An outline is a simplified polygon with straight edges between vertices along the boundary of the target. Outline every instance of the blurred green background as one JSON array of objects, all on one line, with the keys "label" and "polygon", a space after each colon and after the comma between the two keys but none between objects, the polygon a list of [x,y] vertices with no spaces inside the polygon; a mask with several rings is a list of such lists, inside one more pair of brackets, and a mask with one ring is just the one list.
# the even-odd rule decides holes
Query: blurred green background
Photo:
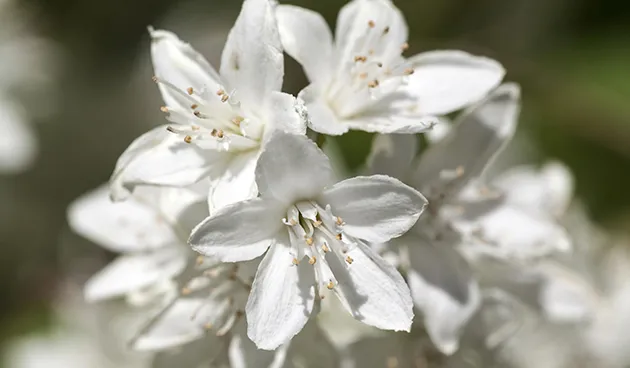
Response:
[{"label": "blurred green background", "polygon": [[[57,44],[62,58],[54,91],[56,108],[54,113],[38,119],[35,125],[40,141],[40,157],[31,169],[19,175],[0,176],[0,247],[0,339],[41,324],[58,280],[68,270],[85,276],[101,266],[100,262],[74,262],[89,255],[105,261],[110,255],[70,232],[65,221],[66,206],[77,196],[107,180],[117,157],[134,137],[163,120],[158,110],[161,100],[151,78],[147,25],[169,28],[191,43],[217,65],[223,42],[240,8],[240,1],[188,0],[93,1],[89,0],[23,0],[17,4],[30,14],[29,27]],[[568,164],[575,174],[577,196],[584,201],[592,217],[601,224],[623,231],[629,220],[630,196],[626,194],[630,184],[630,2],[615,0],[443,0],[439,1],[395,0],[404,13],[410,28],[410,54],[433,49],[456,48],[491,57],[503,63],[508,71],[507,79],[521,83],[523,91],[523,108],[519,135],[529,137],[533,162],[555,157]],[[363,133],[352,133],[339,139],[350,167],[358,166],[368,153],[371,137]],[[332,25],[338,10],[346,2],[339,0],[284,1],[320,11]],[[307,83],[294,61],[287,60],[286,90],[295,93]],[[24,96],[26,107],[37,107],[38,100]]]}]

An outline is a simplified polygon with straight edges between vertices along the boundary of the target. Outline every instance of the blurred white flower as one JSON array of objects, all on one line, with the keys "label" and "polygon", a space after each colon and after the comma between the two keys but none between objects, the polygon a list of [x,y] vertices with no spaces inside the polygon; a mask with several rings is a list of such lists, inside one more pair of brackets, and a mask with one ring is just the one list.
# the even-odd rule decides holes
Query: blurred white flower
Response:
[{"label": "blurred white flower", "polygon": [[74,231],[108,250],[123,254],[91,278],[85,286],[85,296],[88,301],[97,301],[117,297],[126,296],[130,302],[142,304],[153,301],[154,297],[164,296],[172,293],[175,286],[173,282],[174,278],[181,274],[189,263],[194,262],[195,255],[185,243],[191,229],[208,214],[205,196],[187,188],[167,188],[145,187],[138,188],[128,201],[116,203],[110,201],[107,185],[102,186],[80,197],[68,207],[68,221]]},{"label": "blurred white flower", "polygon": [[[472,260],[482,254],[502,259],[526,259],[547,254],[559,249],[566,249],[568,242],[566,234],[547,212],[528,210],[538,203],[532,203],[528,208],[512,202],[510,198],[520,198],[528,189],[515,184],[508,188],[516,194],[504,197],[499,191],[482,186],[478,181],[495,156],[511,138],[516,126],[519,104],[519,87],[507,83],[493,91],[486,99],[464,112],[444,138],[426,149],[419,158],[415,159],[417,143],[416,137],[408,135],[377,136],[368,164],[370,172],[396,176],[428,196],[429,206],[427,212],[407,234],[384,245],[374,245],[405,270],[415,304],[423,312],[426,328],[433,341],[443,353],[450,354],[457,350],[459,337],[463,328],[476,311],[481,301],[479,288],[472,271],[462,255]],[[391,246],[399,254],[390,254]]]},{"label": "blurred white flower", "polygon": [[152,39],[152,53],[155,75],[166,106],[162,108],[173,125],[157,127],[136,139],[119,158],[111,180],[113,197],[118,200],[126,198],[136,185],[144,184],[155,185],[186,186],[207,177],[211,178],[209,205],[216,208],[258,195],[253,174],[257,158],[264,143],[273,130],[289,131],[299,134],[305,133],[305,112],[301,103],[291,96],[280,92],[283,78],[283,56],[275,18],[270,0],[246,0],[224,48],[219,73],[197,52],[170,32],[150,29]]},{"label": "blurred white flower", "polygon": [[501,64],[486,58],[473,56],[462,51],[433,51],[405,58],[401,55],[407,48],[408,29],[403,14],[388,0],[353,0],[342,8],[337,19],[335,41],[323,17],[314,11],[290,5],[278,5],[277,12],[280,34],[285,51],[301,64],[311,84],[298,95],[306,102],[310,117],[310,128],[323,134],[340,135],[352,129],[384,133],[417,133],[430,129],[438,120],[435,116],[449,113],[476,102],[499,84],[505,74]]},{"label": "blurred white flower", "polygon": [[[383,242],[403,234],[417,221],[426,203],[422,195],[397,180],[384,176],[360,177],[349,179],[333,185],[332,170],[326,156],[306,137],[277,132],[272,137],[260,157],[255,177],[262,197],[231,205],[207,218],[193,230],[189,242],[200,253],[223,261],[232,262],[251,260],[267,252],[258,269],[246,307],[249,337],[262,349],[273,349],[288,341],[303,328],[314,308],[316,294],[321,295],[323,290],[333,290],[348,311],[360,321],[383,329],[409,330],[413,315],[411,298],[407,287],[399,273],[369,248],[364,241]],[[308,256],[308,265],[301,260]]]}]

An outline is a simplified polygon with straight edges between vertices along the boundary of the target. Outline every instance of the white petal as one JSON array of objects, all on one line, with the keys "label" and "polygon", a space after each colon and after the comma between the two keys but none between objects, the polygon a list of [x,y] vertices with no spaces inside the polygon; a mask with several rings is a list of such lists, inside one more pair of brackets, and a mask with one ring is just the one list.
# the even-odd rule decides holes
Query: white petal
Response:
[{"label": "white petal", "polygon": [[225,311],[223,304],[217,303],[213,300],[209,299],[179,298],[151,323],[133,342],[133,349],[141,351],[153,351],[162,350],[182,345],[194,341],[203,337],[206,333],[205,325],[217,317],[222,315]]},{"label": "white petal", "polygon": [[176,367],[187,368],[214,367],[213,363],[216,365],[223,356],[225,348],[225,342],[211,332],[204,337],[196,341],[172,349],[160,351],[153,354],[153,359],[150,366],[152,368],[171,368]]},{"label": "white petal", "polygon": [[35,133],[27,120],[26,113],[22,107],[16,103],[5,99],[0,94],[0,130],[3,134],[0,134],[0,172],[9,173],[16,173],[27,169],[33,162],[38,151]]},{"label": "white petal", "polygon": [[235,333],[230,341],[228,349],[228,354],[231,368],[261,368],[282,367],[285,360],[287,346],[280,346],[276,351],[259,350],[251,340],[243,333]]},{"label": "white petal", "polygon": [[373,138],[370,154],[367,160],[370,174],[376,174],[387,175],[404,181],[409,171],[417,152],[418,145],[417,136],[410,134],[398,134],[386,135],[378,134]]},{"label": "white petal", "polygon": [[272,92],[268,104],[265,131],[264,133],[263,142],[266,142],[275,131],[280,131],[300,135],[306,133],[306,125],[308,118],[308,113],[304,104],[302,101],[289,94],[280,92]]},{"label": "white petal", "polygon": [[209,200],[213,210],[218,209],[237,202],[253,198],[257,196],[258,192],[255,181],[255,171],[258,155],[258,151],[252,151],[239,154],[234,156],[227,165],[223,175],[214,182],[211,188]]},{"label": "white petal", "polygon": [[308,126],[313,130],[321,134],[336,135],[341,135],[345,133],[349,130],[348,126],[342,122],[328,104],[322,97],[321,85],[311,84],[303,89],[298,95],[304,102],[308,110],[308,118],[309,116]]},{"label": "white petal", "polygon": [[297,201],[316,197],[325,187],[333,182],[334,175],[327,157],[310,139],[303,135],[296,135],[277,132],[271,137],[261,153],[256,170],[256,181],[261,195],[274,198],[285,203],[292,203]]},{"label": "white petal", "polygon": [[305,261],[296,266],[292,263],[294,256],[290,251],[289,239],[285,236],[276,240],[259,266],[246,307],[246,311],[248,326],[248,336],[260,349],[272,350],[285,343],[289,342],[304,326],[308,320],[313,309],[315,294],[315,287],[314,270]]},{"label": "white petal", "polygon": [[363,111],[358,117],[351,119],[342,121],[349,129],[366,131],[366,132],[386,134],[413,134],[426,132],[439,122],[438,117],[411,115],[404,111],[384,105],[380,102]]},{"label": "white petal", "polygon": [[505,71],[501,65],[492,59],[475,56],[459,51],[435,51],[415,55],[408,60],[414,68],[414,72],[409,78],[408,90],[418,98],[419,108],[424,115],[441,115],[449,113],[474,103],[480,100],[500,83],[503,78]]},{"label": "white petal", "polygon": [[235,89],[239,100],[245,101],[248,106],[261,106],[269,92],[281,90],[284,71],[283,66],[283,53],[274,12],[270,0],[245,0],[235,24],[230,32],[222,55],[220,73],[227,84],[229,90]]},{"label": "white petal", "polygon": [[503,173],[491,182],[493,186],[502,190],[506,197],[506,201],[523,208],[528,208],[534,211],[543,211],[554,216],[560,216],[565,213],[571,201],[573,193],[573,178],[568,168],[560,162],[549,162],[543,166],[540,170],[530,166],[521,166],[515,167]]},{"label": "white petal", "polygon": [[469,243],[464,246],[474,253],[477,249],[483,253],[487,253],[492,256],[525,259],[544,256],[554,252],[571,250],[571,242],[565,230],[556,223],[553,218],[547,217],[542,214],[535,214],[507,205],[501,205],[489,211],[482,213],[476,213],[472,208],[469,212],[465,209],[464,214],[459,219],[454,219],[453,226],[467,237]]},{"label": "white petal", "polygon": [[403,278],[395,268],[388,264],[368,247],[360,243],[346,254],[353,259],[352,265],[347,263],[331,252],[327,254],[326,258],[338,282],[333,290],[340,299],[345,308],[358,320],[366,324],[382,329],[400,331],[410,331],[413,315],[413,304],[409,290]]},{"label": "white petal", "polygon": [[332,34],[324,18],[318,13],[314,11],[299,7],[290,5],[279,5],[276,9],[276,14],[278,21],[278,26],[284,51],[300,63],[304,69],[307,78],[311,81],[327,81],[331,71],[332,65],[333,45]]},{"label": "white petal", "polygon": [[147,254],[120,256],[95,275],[85,284],[85,296],[88,301],[96,301],[121,296],[130,292],[150,286],[163,280],[172,278],[182,272],[186,265],[186,250],[183,245],[176,245]]},{"label": "white petal", "polygon": [[474,280],[466,263],[450,244],[433,244],[414,236],[404,236],[407,246],[410,267],[407,274],[408,282],[415,305],[423,312],[425,327],[434,344],[445,354],[452,354],[458,349],[460,336],[464,328],[479,306],[481,301],[479,288]]},{"label": "white petal", "polygon": [[[173,33],[168,31],[149,28],[151,39],[151,52],[155,75],[161,79],[178,87],[182,92],[191,87],[196,91],[208,90],[213,93],[219,89],[221,84],[219,75],[203,56],[193,49],[189,44],[182,41]],[[158,84],[161,94],[167,106],[179,107],[185,110],[190,110],[190,100],[183,97],[179,94],[161,84]]]},{"label": "white petal", "polygon": [[166,126],[160,126],[144,134],[135,140],[131,144],[119,158],[110,181],[113,200],[121,200],[127,198],[136,185],[153,185],[184,186],[192,184],[209,175],[213,169],[219,169],[224,159],[227,154],[208,150],[203,150],[195,145],[186,143],[180,136],[171,133],[166,130]]},{"label": "white petal", "polygon": [[401,12],[394,5],[390,0],[353,0],[347,4],[340,10],[337,21],[335,34],[338,56],[341,60],[351,60],[359,39],[366,34],[369,30],[368,22],[374,22],[376,32],[380,32],[387,27],[389,28],[387,35],[386,49],[381,51],[383,55],[400,55],[401,46],[406,42],[408,35],[407,25]]},{"label": "white petal", "polygon": [[345,180],[326,190],[318,200],[321,205],[331,204],[333,215],[341,217],[346,224],[343,227],[344,232],[352,236],[371,242],[380,243],[403,234],[415,224],[427,203],[426,199],[414,189],[391,177],[380,175],[365,177],[357,177]]},{"label": "white petal", "polygon": [[199,199],[196,194],[181,188],[153,188],[147,187],[139,188],[135,195],[126,201],[113,203],[109,197],[109,188],[105,185],[83,195],[72,202],[68,208],[68,222],[74,231],[94,242],[114,252],[134,252],[151,250],[186,240],[187,232],[180,233],[176,231],[179,221],[186,210]]},{"label": "white petal", "polygon": [[[457,192],[473,178],[480,176],[491,161],[511,138],[516,128],[517,118],[519,110],[520,94],[518,86],[511,84],[505,84],[494,91],[483,101],[461,114],[450,134],[439,142],[433,145],[421,156],[417,168],[413,174],[412,184],[428,196],[435,195],[431,190],[441,190],[443,195]],[[451,172],[453,175],[443,176],[443,172]]]},{"label": "white petal", "polygon": [[286,209],[273,200],[257,198],[226,206],[222,208],[199,224],[192,232],[189,239],[189,243],[194,250],[206,256],[213,257],[225,262],[233,262],[250,260],[263,254],[271,244],[273,238],[284,226],[281,220],[285,215]]}]

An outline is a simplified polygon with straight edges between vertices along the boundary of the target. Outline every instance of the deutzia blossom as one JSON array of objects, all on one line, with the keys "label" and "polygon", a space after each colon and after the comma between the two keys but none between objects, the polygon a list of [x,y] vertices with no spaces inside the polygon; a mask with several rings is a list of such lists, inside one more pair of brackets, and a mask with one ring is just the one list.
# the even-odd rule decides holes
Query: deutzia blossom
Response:
[{"label": "deutzia blossom", "polygon": [[426,194],[429,200],[428,212],[409,233],[389,244],[399,250],[400,266],[407,270],[407,277],[416,306],[422,310],[429,335],[444,353],[454,353],[461,330],[479,306],[480,298],[478,286],[467,263],[461,256],[460,251],[471,259],[482,254],[500,258],[524,258],[543,255],[557,249],[566,249],[568,241],[565,232],[546,213],[529,211],[512,204],[497,192],[476,182],[494,157],[510,139],[515,129],[519,102],[519,90],[516,85],[506,84],[493,91],[487,98],[461,115],[453,128],[444,139],[426,149],[419,158],[415,158],[417,144],[415,137],[402,135],[380,136],[376,139],[369,162],[371,172],[395,176]]},{"label": "deutzia blossom", "polygon": [[245,0],[239,16],[228,37],[223,53],[219,73],[197,52],[170,32],[150,29],[155,77],[166,105],[162,109],[173,124],[156,128],[137,138],[119,158],[111,180],[113,199],[124,199],[135,186],[141,184],[179,186],[188,185],[207,177],[211,177],[210,204],[217,207],[255,196],[257,192],[254,177],[254,170],[261,147],[271,132],[276,129],[301,134],[305,133],[305,113],[301,104],[294,97],[280,92],[283,78],[283,55],[274,14],[269,0]]},{"label": "deutzia blossom", "polygon": [[367,246],[365,242],[383,242],[403,234],[417,221],[427,201],[421,194],[395,179],[385,176],[357,177],[333,184],[333,174],[327,157],[307,137],[281,133],[275,133],[260,156],[256,172],[256,180],[262,197],[241,202],[217,211],[194,229],[189,240],[193,248],[202,254],[227,262],[247,261],[265,254],[258,268],[246,307],[248,335],[260,349],[273,349],[288,341],[303,328],[314,308],[317,294],[321,297],[326,290],[333,290],[348,311],[361,322],[384,329],[409,331],[413,315],[409,291],[400,274]]},{"label": "deutzia blossom", "polygon": [[109,250],[123,254],[89,279],[85,287],[85,296],[88,301],[97,301],[126,295],[130,301],[143,304],[152,300],[154,296],[172,293],[174,287],[173,280],[184,271],[190,259],[194,260],[195,256],[185,244],[188,235],[193,226],[208,213],[204,196],[185,188],[167,188],[139,187],[128,201],[113,204],[109,198],[108,186],[104,185],[82,196],[73,202],[68,208],[68,221],[74,231]]},{"label": "deutzia blossom", "polygon": [[436,51],[424,53],[405,58],[401,55],[407,48],[408,29],[402,13],[388,0],[353,0],[343,7],[338,16],[335,34],[335,41],[324,19],[316,12],[295,6],[279,5],[277,11],[280,33],[285,51],[301,64],[311,84],[300,93],[309,110],[311,128],[321,133],[333,135],[340,135],[352,129],[384,133],[415,133],[425,131],[433,126],[438,120],[436,116],[452,112],[477,101],[499,84],[505,72],[500,64],[487,58],[473,56],[462,51]]}]

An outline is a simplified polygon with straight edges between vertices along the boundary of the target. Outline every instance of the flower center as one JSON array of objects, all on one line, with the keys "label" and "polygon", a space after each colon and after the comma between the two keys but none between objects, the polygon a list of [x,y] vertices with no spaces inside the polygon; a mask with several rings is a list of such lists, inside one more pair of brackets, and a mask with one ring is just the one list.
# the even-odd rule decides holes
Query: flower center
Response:
[{"label": "flower center", "polygon": [[164,106],[160,109],[167,114],[167,119],[181,126],[175,127],[168,127],[169,132],[179,135],[187,143],[195,143],[204,148],[220,150],[248,150],[259,146],[264,130],[264,123],[245,110],[238,99],[236,90],[229,93],[221,88],[216,91],[209,91],[205,89],[199,90],[189,87],[184,91],[167,81],[154,77],[154,81],[162,85],[174,93],[176,99],[181,102],[180,106]]},{"label": "flower center", "polygon": [[409,75],[413,74],[414,70],[404,59],[401,54],[409,47],[407,43],[400,45],[392,44],[389,36],[391,27],[378,25],[373,21],[368,21],[365,33],[357,39],[350,54],[342,55],[339,75],[333,82],[328,96],[332,106],[341,116],[348,117],[358,113],[376,100],[380,99],[391,93],[395,92],[399,87],[406,84]]},{"label": "flower center", "polygon": [[287,226],[291,244],[291,252],[294,257],[292,263],[297,266],[303,257],[308,257],[308,263],[314,267],[315,275],[319,288],[333,289],[338,283],[328,263],[327,257],[337,257],[343,264],[350,265],[355,261],[347,253],[355,247],[359,240],[348,235],[343,232],[343,227],[345,223],[341,217],[335,216],[332,212],[330,205],[326,205],[324,209],[318,204],[312,201],[297,202],[287,210],[287,217],[283,219],[283,223]]}]

